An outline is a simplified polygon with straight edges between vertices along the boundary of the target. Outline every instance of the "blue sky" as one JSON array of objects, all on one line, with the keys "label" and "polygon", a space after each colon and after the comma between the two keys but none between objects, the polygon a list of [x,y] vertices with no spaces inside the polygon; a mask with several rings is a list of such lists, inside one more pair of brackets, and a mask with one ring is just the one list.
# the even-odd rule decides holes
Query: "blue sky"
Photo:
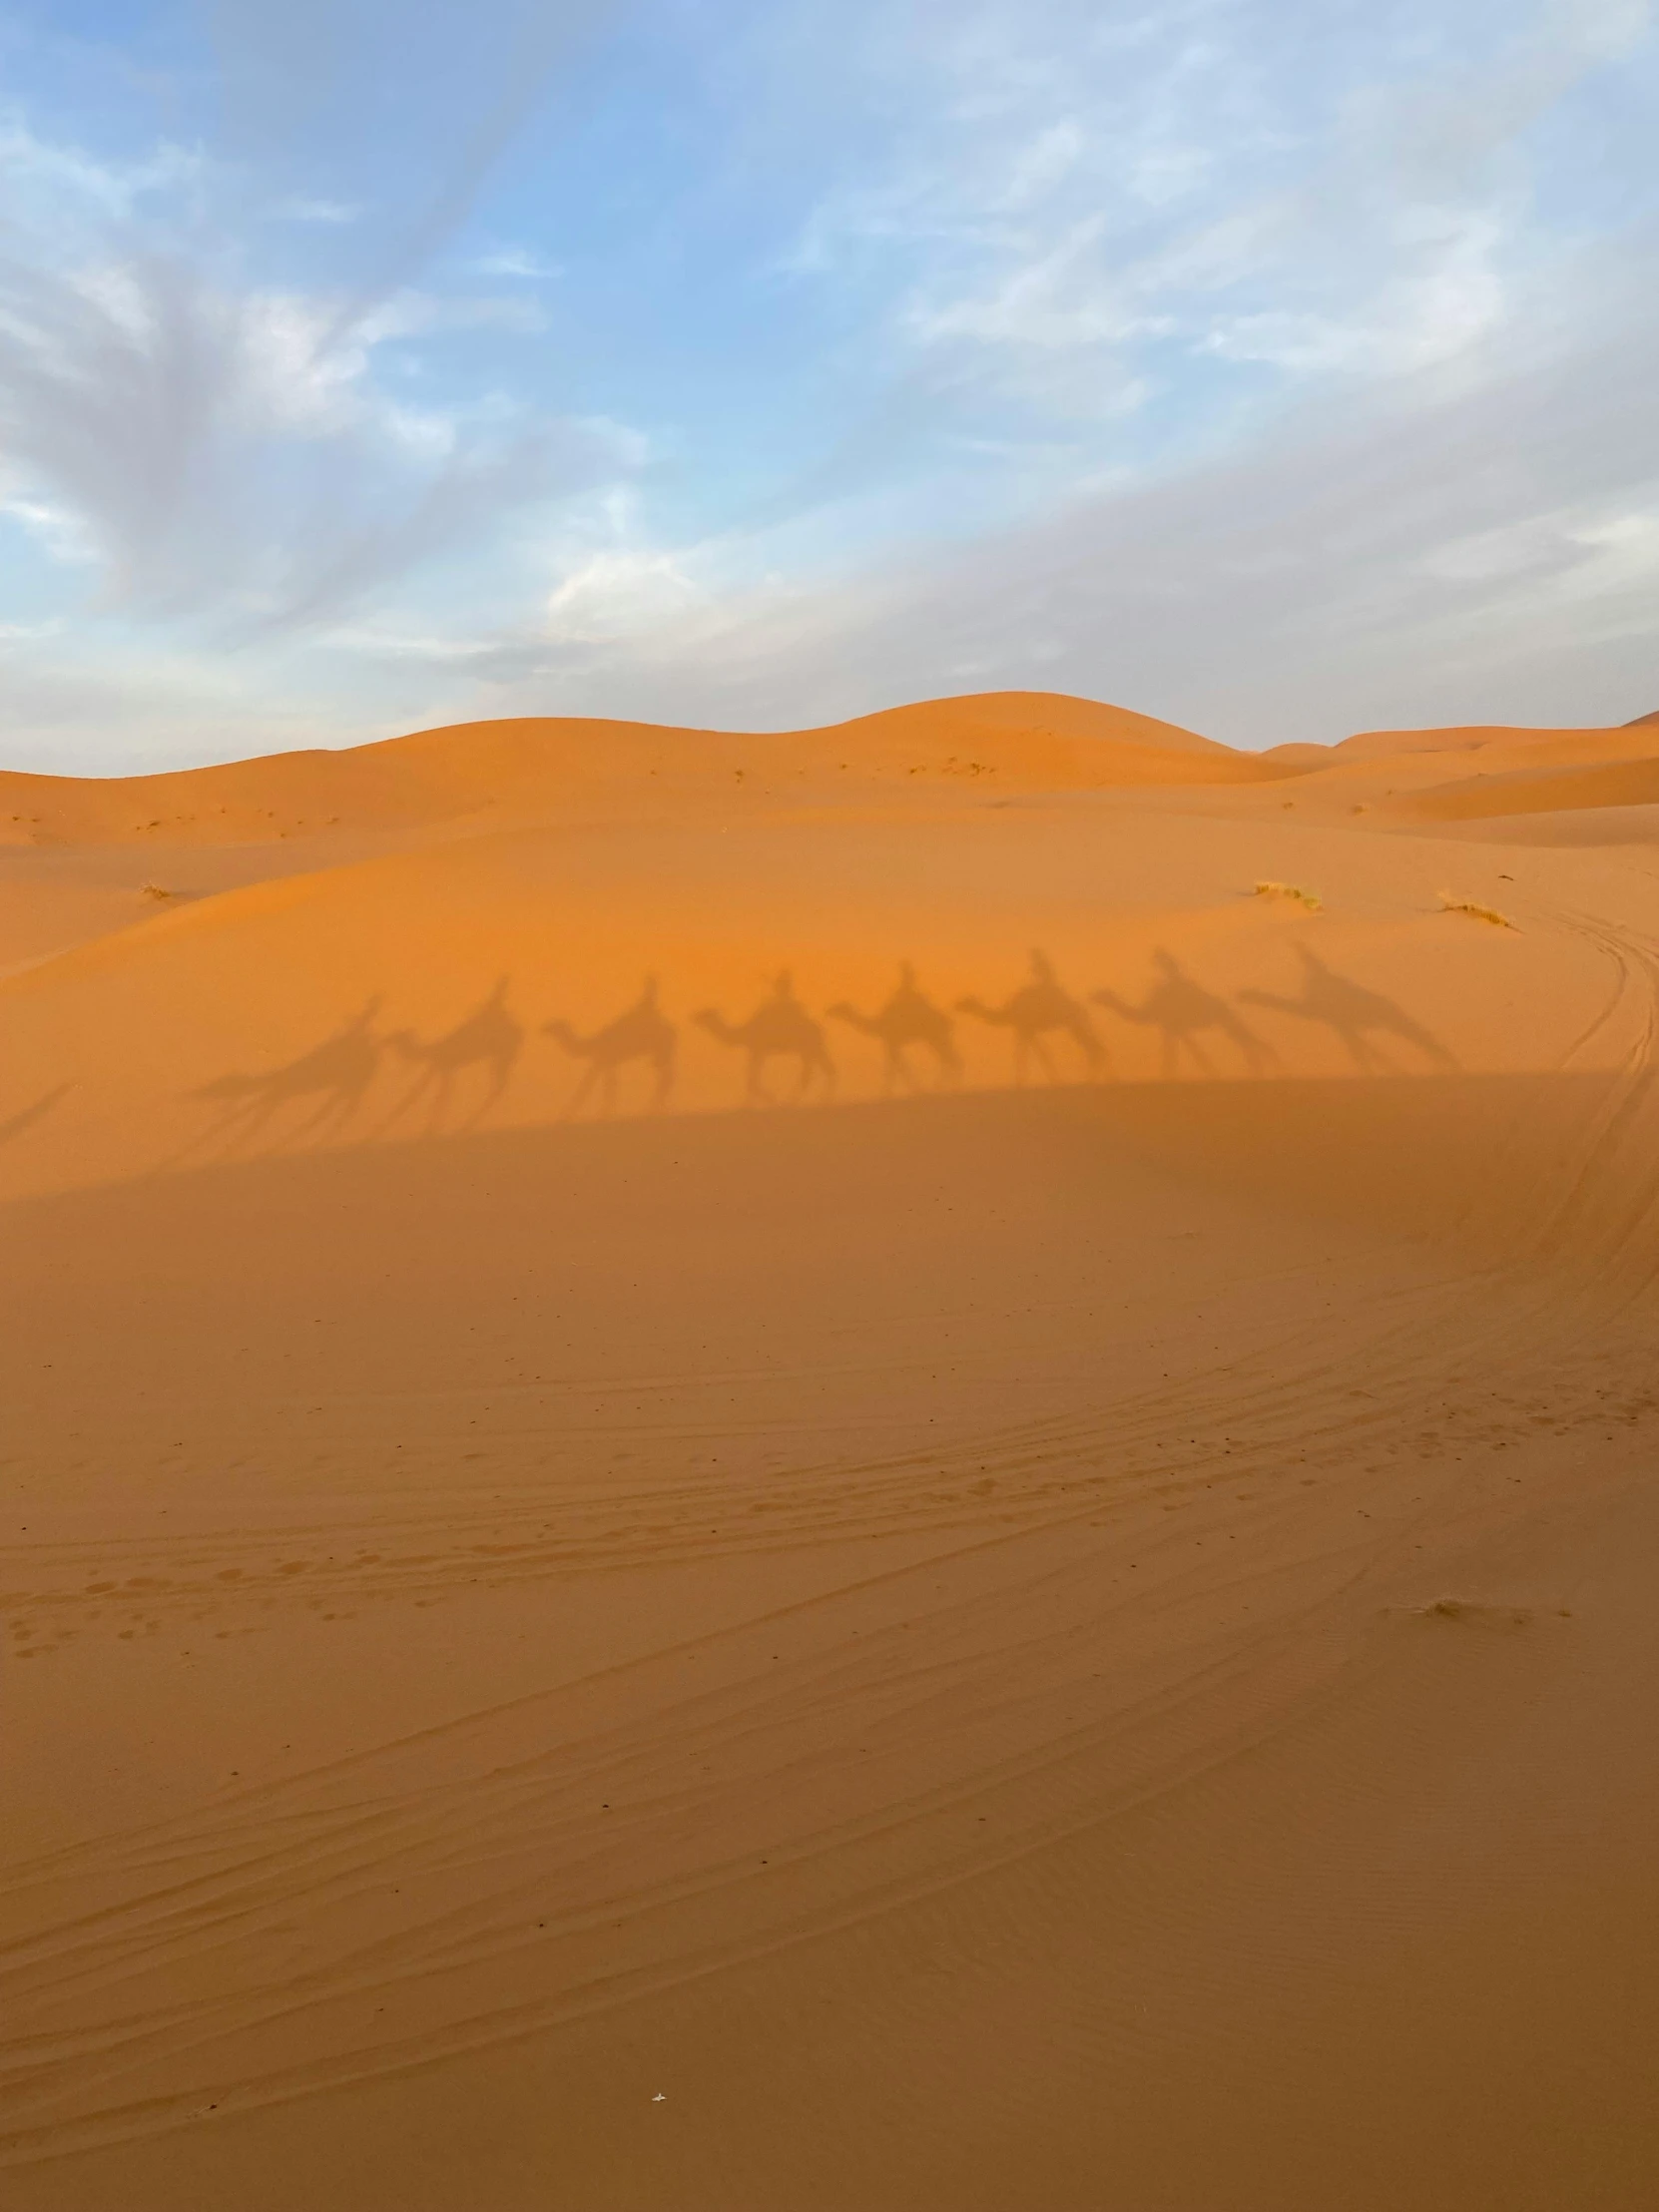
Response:
[{"label": "blue sky", "polygon": [[0,761],[80,773],[175,765],[502,713],[597,713],[744,727],[793,727],[947,692],[1033,685],[1106,697],[1246,745],[1442,720],[1620,721],[1659,704],[1659,15],[1650,0],[1187,0],[1151,7],[1071,0],[426,0],[415,9],[369,0],[31,0],[0,14]]}]

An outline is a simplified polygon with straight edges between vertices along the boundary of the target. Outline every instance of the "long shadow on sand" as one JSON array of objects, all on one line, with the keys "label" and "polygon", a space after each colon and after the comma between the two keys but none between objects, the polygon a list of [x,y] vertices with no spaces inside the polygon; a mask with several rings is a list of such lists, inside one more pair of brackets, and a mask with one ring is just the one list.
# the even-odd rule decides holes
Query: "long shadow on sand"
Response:
[{"label": "long shadow on sand", "polygon": [[[379,1069],[385,1040],[375,1036],[371,1026],[382,1002],[376,995],[318,1045],[263,1075],[233,1071],[194,1090],[190,1097],[222,1106],[222,1114],[177,1156],[181,1160],[213,1150],[234,1151],[268,1134],[276,1134],[285,1146],[307,1140],[315,1142],[343,1133],[361,1107]],[[313,1110],[289,1127],[283,1109],[311,1103]]]},{"label": "long shadow on sand", "polygon": [[1278,1011],[1328,1028],[1344,1045],[1358,1070],[1368,1074],[1396,1073],[1392,1062],[1372,1040],[1380,1035],[1409,1044],[1435,1068],[1447,1072],[1459,1065],[1442,1042],[1393,1000],[1335,971],[1311,949],[1301,945],[1296,949],[1304,967],[1303,988],[1295,997],[1253,989],[1240,991],[1239,1001]]},{"label": "long shadow on sand", "polygon": [[[259,1073],[230,1071],[188,1094],[218,1112],[163,1168],[252,1152],[306,1149],[337,1141],[461,1135],[476,1130],[505,1096],[519,1066],[528,1031],[508,1003],[511,978],[505,976],[449,1030],[426,1039],[410,1029],[376,1030],[383,999],[376,993],[320,1042],[280,1065]],[[743,1055],[742,1105],[830,1103],[838,1087],[823,1024],[831,1020],[873,1040],[881,1051],[880,1097],[913,1102],[963,1087],[964,1069],[954,1016],[924,991],[910,961],[902,961],[892,991],[872,1012],[837,998],[819,1019],[803,1001],[788,969],[777,974],[770,993],[740,1022],[709,1006],[690,1017],[721,1049]],[[1151,984],[1137,1001],[1104,987],[1091,994],[1093,1005],[1159,1034],[1161,1079],[1284,1076],[1279,1052],[1240,1017],[1235,1004],[1203,985],[1166,948],[1158,947]],[[1236,998],[1327,1029],[1342,1042],[1357,1073],[1373,1077],[1459,1070],[1451,1051],[1394,1000],[1332,969],[1317,953],[1299,946],[1305,979],[1297,996],[1249,988]],[[665,1011],[654,974],[631,1005],[587,1032],[556,1016],[539,1026],[583,1071],[557,1119],[569,1120],[594,1103],[601,1120],[619,1115],[633,1070],[650,1083],[640,1106],[653,1115],[669,1111],[679,1070],[683,1030]],[[1011,1032],[1015,1089],[1034,1072],[1055,1085],[1070,1071],[1091,1082],[1111,1076],[1111,1063],[1087,1004],[1064,987],[1046,953],[1034,949],[1026,980],[1000,1001],[962,996],[954,1012]],[[19,1137],[53,1110],[69,1086],[63,1084],[0,1127],[0,1144]],[[367,1127],[360,1125],[367,1101],[393,1067],[413,1070],[387,1109]],[[1411,1047],[1418,1064],[1398,1067],[1377,1040],[1395,1040]],[[780,1097],[767,1080],[779,1060],[795,1075]],[[1234,1065],[1218,1069],[1206,1042],[1215,1037]]]}]

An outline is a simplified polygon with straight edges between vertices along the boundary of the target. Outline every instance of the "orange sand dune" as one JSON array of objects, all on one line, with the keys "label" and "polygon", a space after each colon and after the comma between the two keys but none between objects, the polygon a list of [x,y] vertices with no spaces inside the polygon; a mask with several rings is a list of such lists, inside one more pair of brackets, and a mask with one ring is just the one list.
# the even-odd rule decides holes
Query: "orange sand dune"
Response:
[{"label": "orange sand dune", "polygon": [[0,851],[0,1276],[7,1820],[0,1844],[0,2163],[8,2212],[1540,2212],[1646,2204],[1659,2166],[1654,1604],[1659,967],[1654,860],[1605,794],[1645,789],[1639,732],[1437,734],[1445,743],[1267,765],[1089,703],[1007,694],[766,740],[596,724],[494,724],[152,781],[154,832],[128,786],[45,780],[27,838]]},{"label": "orange sand dune", "polygon": [[1413,810],[1424,818],[1468,820],[1497,815],[1573,812],[1586,809],[1651,805],[1659,801],[1659,760],[1658,756],[1545,771],[1511,770],[1467,782],[1444,785],[1418,797]]},{"label": "orange sand dune", "polygon": [[1517,749],[1528,755],[1536,748],[1586,747],[1602,758],[1617,746],[1618,733],[1600,728],[1567,729],[1502,726],[1459,726],[1437,729],[1363,732],[1330,748],[1333,757],[1342,761],[1364,761],[1417,754],[1504,753]]},{"label": "orange sand dune", "polygon": [[1258,814],[1278,808],[1325,820],[1373,811],[1381,818],[1373,827],[1446,828],[1508,813],[1549,817],[1528,831],[1528,841],[1618,842],[1647,836],[1639,826],[1612,818],[1595,826],[1573,818],[1648,805],[1655,795],[1653,738],[1649,726],[1576,730],[1479,728],[1368,733],[1330,747],[1288,745],[1272,749],[1263,759],[1279,768],[1285,786],[1240,789],[1230,802],[1221,792],[1203,804]]},{"label": "orange sand dune", "polygon": [[690,790],[716,791],[724,802],[744,782],[774,792],[807,781],[951,779],[994,782],[1001,788],[1093,788],[1119,784],[1248,780],[1271,773],[1261,762],[1149,717],[1057,695],[1014,692],[891,710],[827,730],[750,736],[581,719],[520,719],[443,728],[355,749],[284,754],[223,767],[103,782],[0,773],[0,841],[41,844],[103,842],[204,844],[309,836],[336,829],[385,830],[562,808],[603,795],[622,795],[633,813],[647,798],[683,805]]}]

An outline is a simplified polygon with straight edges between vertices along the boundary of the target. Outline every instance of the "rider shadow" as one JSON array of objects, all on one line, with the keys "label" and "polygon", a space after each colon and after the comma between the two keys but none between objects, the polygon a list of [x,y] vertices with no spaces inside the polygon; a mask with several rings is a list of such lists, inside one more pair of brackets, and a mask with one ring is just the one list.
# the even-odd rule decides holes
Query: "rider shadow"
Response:
[{"label": "rider shadow", "polygon": [[1167,1080],[1178,1077],[1185,1056],[1201,1076],[1214,1077],[1218,1070],[1200,1040],[1202,1034],[1213,1030],[1238,1049],[1250,1074],[1261,1075],[1280,1062],[1278,1054],[1245,1023],[1227,1001],[1198,983],[1165,948],[1159,947],[1152,956],[1159,974],[1137,1006],[1108,989],[1094,991],[1093,1001],[1133,1023],[1157,1028],[1160,1036],[1162,1077]]},{"label": "rider shadow", "polygon": [[[256,1141],[274,1128],[284,1145],[338,1135],[357,1114],[378,1072],[386,1040],[374,1036],[371,1025],[382,1002],[377,995],[321,1043],[283,1065],[260,1075],[234,1071],[190,1092],[189,1097],[222,1105],[224,1113],[169,1161],[169,1165],[216,1147],[227,1154]],[[312,1111],[290,1128],[281,1126],[283,1109],[315,1101]]]},{"label": "rider shadow", "polygon": [[925,995],[917,985],[912,964],[906,960],[900,966],[898,983],[879,1010],[867,1015],[843,999],[827,1008],[827,1018],[838,1020],[881,1043],[883,1054],[883,1095],[922,1093],[927,1088],[908,1056],[914,1047],[933,1058],[935,1090],[960,1083],[963,1064],[955,1042],[953,1018]]},{"label": "rider shadow", "polygon": [[584,1036],[561,1018],[544,1022],[542,1032],[558,1041],[570,1056],[587,1061],[587,1067],[564,1110],[564,1119],[577,1115],[597,1088],[600,1114],[607,1119],[617,1112],[620,1071],[634,1062],[642,1062],[654,1074],[654,1087],[647,1110],[660,1112],[668,1105],[676,1069],[678,1029],[659,1009],[657,977],[648,976],[638,1001],[609,1023]]},{"label": "rider shadow", "polygon": [[0,1147],[20,1138],[42,1121],[56,1108],[72,1087],[66,1080],[5,1121],[0,1123]]},{"label": "rider shadow", "polygon": [[[428,1106],[424,1135],[445,1133],[447,1114],[458,1089],[479,1091],[471,1111],[455,1124],[453,1134],[474,1129],[503,1097],[511,1080],[525,1040],[525,1029],[505,1004],[511,978],[502,975],[488,996],[453,1028],[432,1040],[423,1040],[408,1028],[394,1031],[383,1040],[387,1051],[419,1070],[407,1090],[371,1134],[380,1137],[425,1100]],[[482,1088],[472,1078],[473,1069],[481,1072]]]},{"label": "rider shadow", "polygon": [[795,1062],[800,1073],[789,1103],[803,1102],[816,1082],[826,1098],[834,1093],[835,1073],[822,1028],[797,997],[790,970],[778,973],[771,994],[744,1022],[730,1023],[718,1009],[703,1008],[692,1019],[720,1043],[747,1054],[745,1100],[753,1106],[779,1103],[766,1088],[763,1071],[774,1057]]},{"label": "rider shadow", "polygon": [[999,1004],[991,1005],[973,995],[957,1000],[956,1011],[1011,1030],[1014,1042],[1014,1078],[1022,1085],[1033,1060],[1051,1083],[1061,1080],[1046,1040],[1055,1035],[1070,1038],[1082,1059],[1086,1078],[1093,1079],[1112,1073],[1109,1058],[1093,1026],[1087,1007],[1061,987],[1050,959],[1038,948],[1029,954],[1029,980]]},{"label": "rider shadow", "polygon": [[1250,988],[1238,993],[1241,1001],[1275,1010],[1328,1028],[1344,1045],[1359,1073],[1384,1075],[1399,1072],[1394,1063],[1370,1040],[1378,1035],[1408,1044],[1438,1070],[1455,1071],[1459,1063],[1436,1036],[1388,997],[1339,974],[1306,945],[1295,947],[1304,967],[1303,989],[1297,998]]}]

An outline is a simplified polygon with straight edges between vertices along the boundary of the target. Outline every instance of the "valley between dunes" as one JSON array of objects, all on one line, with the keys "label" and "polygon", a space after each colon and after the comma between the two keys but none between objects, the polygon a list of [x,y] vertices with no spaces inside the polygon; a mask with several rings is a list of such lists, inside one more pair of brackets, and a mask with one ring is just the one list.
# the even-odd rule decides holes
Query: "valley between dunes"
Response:
[{"label": "valley between dunes", "polygon": [[1659,2192],[1658,1813],[1659,729],[1399,731],[1252,756],[1093,702],[1005,693],[765,738],[582,722],[501,722],[141,780],[0,776],[0,1517],[6,1813],[0,1853],[0,2172],[14,2212],[1542,2212],[1649,2204]]}]

